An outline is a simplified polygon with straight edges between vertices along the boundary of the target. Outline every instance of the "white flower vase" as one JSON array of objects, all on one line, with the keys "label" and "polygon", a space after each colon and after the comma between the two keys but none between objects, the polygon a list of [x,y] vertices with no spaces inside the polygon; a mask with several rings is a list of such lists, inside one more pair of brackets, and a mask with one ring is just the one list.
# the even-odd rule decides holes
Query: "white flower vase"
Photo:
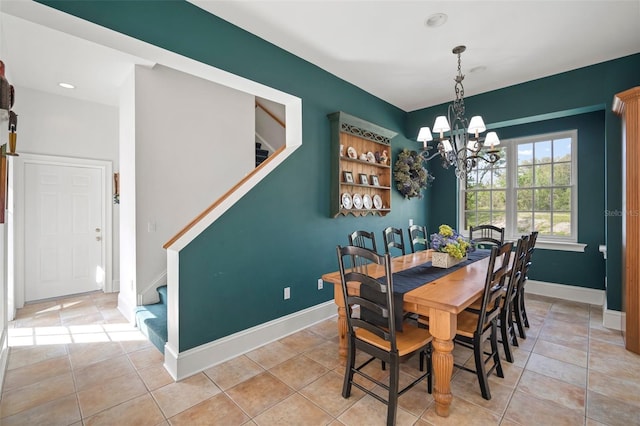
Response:
[{"label": "white flower vase", "polygon": [[468,259],[466,255],[462,259],[457,259],[447,253],[433,251],[432,256],[432,264],[434,267],[445,268],[449,268],[458,264]]}]

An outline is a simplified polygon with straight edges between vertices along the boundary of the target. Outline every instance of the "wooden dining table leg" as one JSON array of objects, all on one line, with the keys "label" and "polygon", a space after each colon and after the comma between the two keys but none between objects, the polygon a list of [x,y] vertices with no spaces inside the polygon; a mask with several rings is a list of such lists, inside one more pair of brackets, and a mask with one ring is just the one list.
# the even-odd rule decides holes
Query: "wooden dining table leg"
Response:
[{"label": "wooden dining table leg", "polygon": [[436,404],[435,409],[437,415],[444,417],[449,417],[449,409],[453,398],[451,392],[451,380],[454,361],[452,351],[454,347],[453,341],[457,326],[457,315],[452,313],[431,308],[429,319],[429,330],[433,338],[433,349],[432,360],[434,380],[434,399]]},{"label": "wooden dining table leg", "polygon": [[346,361],[347,351],[347,319],[346,317],[347,313],[345,305],[341,287],[339,285],[335,285],[334,292],[334,301],[337,306],[338,314],[337,325],[338,329],[339,345],[339,358],[342,363]]}]

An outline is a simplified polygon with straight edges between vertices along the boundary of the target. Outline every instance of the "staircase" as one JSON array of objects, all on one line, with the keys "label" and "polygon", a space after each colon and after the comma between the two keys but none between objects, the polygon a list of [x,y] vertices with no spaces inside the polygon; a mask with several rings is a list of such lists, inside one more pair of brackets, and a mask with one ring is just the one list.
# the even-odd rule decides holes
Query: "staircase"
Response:
[{"label": "staircase", "polygon": [[157,288],[159,294],[160,302],[154,304],[138,306],[135,312],[135,318],[136,324],[143,334],[147,336],[150,341],[158,348],[161,353],[164,353],[164,347],[167,341],[167,285]]},{"label": "staircase", "polygon": [[269,152],[268,150],[261,149],[261,143],[257,142],[255,144],[255,166],[258,167],[263,161],[267,159]]}]

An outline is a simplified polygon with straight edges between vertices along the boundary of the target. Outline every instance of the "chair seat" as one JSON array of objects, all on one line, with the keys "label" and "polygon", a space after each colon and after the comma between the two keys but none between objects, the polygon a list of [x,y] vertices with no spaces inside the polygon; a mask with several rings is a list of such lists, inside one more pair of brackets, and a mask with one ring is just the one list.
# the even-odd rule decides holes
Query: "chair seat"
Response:
[{"label": "chair seat", "polygon": [[[428,330],[416,327],[410,324],[404,323],[402,332],[396,332],[396,343],[398,350],[398,355],[401,357],[407,354],[414,352],[427,345],[432,339],[432,337]],[[356,330],[356,336],[360,339],[389,352],[390,348],[390,342],[386,341],[374,334],[364,329],[361,328]]]},{"label": "chair seat", "polygon": [[457,329],[456,334],[471,338],[472,338],[477,328],[478,324],[478,315],[467,311],[463,311],[458,314],[457,323]]},{"label": "chair seat", "polygon": [[[478,318],[479,314],[465,310],[459,313],[457,317],[457,327],[456,334],[464,337],[473,338],[474,334],[477,330],[478,324]],[[497,308],[491,311],[487,311],[485,320],[485,324],[488,324],[494,318],[498,316],[501,309]]]}]

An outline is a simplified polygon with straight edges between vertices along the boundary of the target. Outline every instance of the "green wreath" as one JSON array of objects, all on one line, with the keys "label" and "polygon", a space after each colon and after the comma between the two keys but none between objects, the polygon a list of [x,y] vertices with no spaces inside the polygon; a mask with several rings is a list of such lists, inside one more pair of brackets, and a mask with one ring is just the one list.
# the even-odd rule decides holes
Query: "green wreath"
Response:
[{"label": "green wreath", "polygon": [[405,199],[410,199],[414,197],[422,198],[422,192],[435,178],[422,166],[422,157],[415,151],[411,151],[407,149],[403,149],[399,154],[394,166],[394,177],[398,191],[403,195]]}]

